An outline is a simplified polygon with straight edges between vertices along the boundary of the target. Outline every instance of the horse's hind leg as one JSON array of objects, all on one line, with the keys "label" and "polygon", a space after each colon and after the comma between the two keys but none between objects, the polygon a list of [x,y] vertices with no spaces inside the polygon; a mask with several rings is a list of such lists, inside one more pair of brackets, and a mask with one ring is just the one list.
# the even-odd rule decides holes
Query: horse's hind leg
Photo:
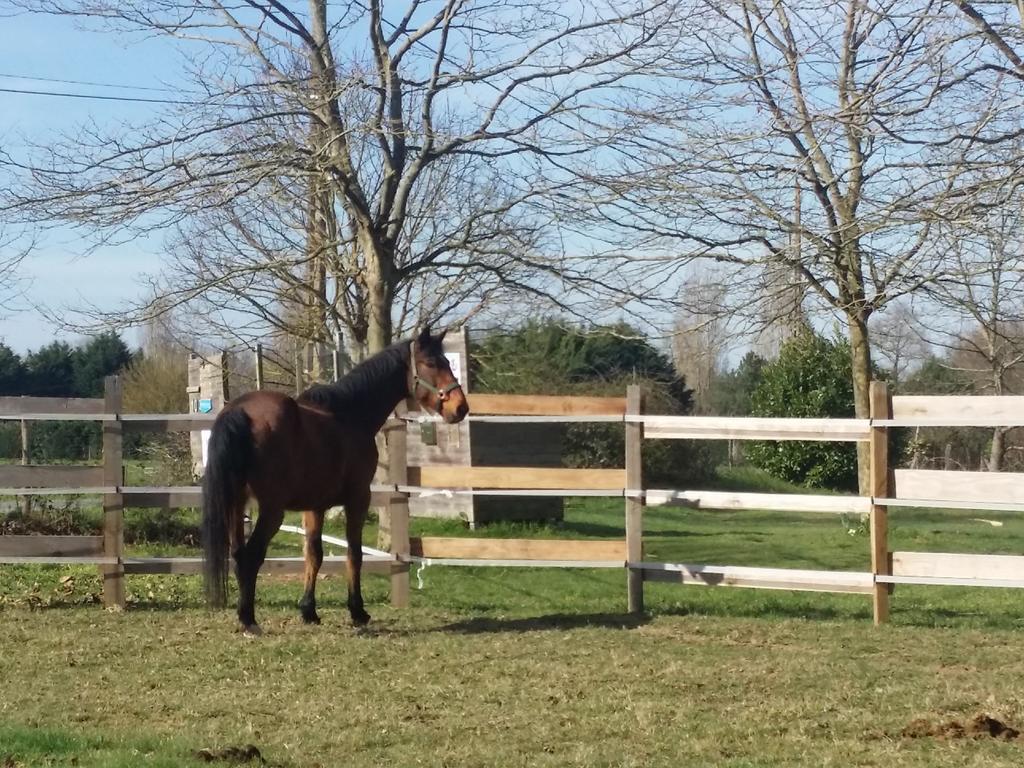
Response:
[{"label": "horse's hind leg", "polygon": [[257,635],[261,633],[254,614],[255,590],[259,570],[265,559],[269,542],[279,529],[283,521],[284,515],[284,508],[260,503],[257,521],[252,534],[244,545],[235,552],[236,571],[239,587],[238,617],[244,632],[249,635]]},{"label": "horse's hind leg", "polygon": [[299,603],[299,607],[303,620],[309,624],[320,624],[320,619],[317,613],[315,593],[317,576],[323,560],[322,530],[324,522],[324,511],[319,511],[303,512],[303,521],[305,532],[304,556],[305,560],[305,587],[303,595]]},{"label": "horse's hind leg", "polygon": [[240,494],[240,498],[237,502],[230,518],[228,533],[229,537],[229,552],[237,558],[238,551],[245,546],[246,540],[245,521],[248,498],[248,494],[244,491]]}]

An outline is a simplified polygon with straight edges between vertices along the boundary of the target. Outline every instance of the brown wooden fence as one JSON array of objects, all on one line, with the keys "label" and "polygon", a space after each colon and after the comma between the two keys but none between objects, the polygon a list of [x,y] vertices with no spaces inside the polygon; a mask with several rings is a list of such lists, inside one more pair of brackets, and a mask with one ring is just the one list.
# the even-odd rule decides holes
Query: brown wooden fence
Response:
[{"label": "brown wooden fence", "polygon": [[[876,624],[886,620],[893,583],[1024,587],[1024,556],[891,552],[886,533],[889,506],[980,509],[1024,511],[1024,474],[892,469],[887,450],[890,428],[930,426],[1024,426],[1024,397],[890,397],[884,383],[873,383],[870,415],[869,419],[771,419],[645,415],[639,387],[629,387],[625,398],[520,397],[471,396],[472,419],[529,423],[539,421],[623,423],[625,427],[625,467],[616,469],[407,466],[405,446],[408,425],[401,412],[385,426],[390,444],[391,482],[374,487],[375,503],[391,505],[392,550],[389,556],[370,554],[364,561],[368,570],[391,574],[393,604],[408,604],[410,565],[421,562],[452,565],[546,566],[623,568],[626,572],[628,610],[642,611],[645,581],[793,590],[861,593],[872,597]],[[123,506],[163,508],[200,506],[199,487],[158,488],[128,486],[123,483],[123,437],[126,433],[208,429],[213,415],[138,415],[122,413],[120,383],[108,378],[103,400],[44,400],[36,398],[0,398],[0,420],[93,420],[103,424],[103,464],[96,467],[46,467],[0,465],[0,495],[101,494],[105,518],[101,537],[0,536],[0,563],[84,563],[99,566],[104,578],[104,602],[123,606],[125,576],[135,573],[196,573],[200,558],[138,558],[125,556],[123,537]],[[869,568],[858,572],[655,562],[643,559],[643,520],[645,507],[656,505],[728,510],[768,510],[870,515]],[[667,439],[864,441],[871,447],[871,496],[804,495],[644,488],[641,471],[644,441]],[[617,496],[624,501],[624,540],[607,541],[446,538],[412,538],[409,534],[408,499],[414,494]],[[267,569],[300,572],[302,559],[268,558]],[[343,558],[326,558],[325,569],[340,568]]]},{"label": "brown wooden fence", "polygon": [[[104,399],[12,397],[0,397],[0,420],[37,421],[95,421],[103,426],[102,462],[99,466],[25,465],[0,465],[0,496],[100,496],[103,510],[102,534],[97,536],[0,535],[0,564],[81,564],[97,566],[103,578],[103,604],[124,607],[126,574],[193,574],[201,572],[202,560],[198,557],[133,557],[124,552],[124,507],[163,509],[201,506],[200,486],[161,487],[129,486],[124,483],[123,436],[133,433],[161,433],[209,429],[216,415],[210,414],[127,414],[122,411],[121,383],[118,377],[106,378]],[[304,562],[302,557],[268,557],[264,569],[280,573],[303,573]],[[367,572],[391,573],[393,559],[370,555],[363,560]],[[345,561],[343,557],[325,557],[323,572],[342,572]]]},{"label": "brown wooden fence", "polygon": [[[630,542],[639,540],[639,530],[626,531],[626,540],[544,540],[448,537],[409,538],[408,496],[434,493],[531,496],[546,495],[572,496],[577,495],[623,497],[632,478],[628,466],[635,451],[638,459],[639,443],[626,441],[626,469],[585,469],[538,467],[438,466],[407,466],[405,444],[407,433],[401,411],[387,426],[391,467],[390,477],[394,490],[391,500],[392,552],[398,562],[392,577],[392,603],[397,606],[407,605],[409,590],[408,568],[413,562],[458,566],[517,566],[625,568]],[[634,399],[635,413],[639,413],[639,388],[631,388],[628,398],[601,397],[470,395],[472,419],[521,423],[547,421],[622,422]]]}]

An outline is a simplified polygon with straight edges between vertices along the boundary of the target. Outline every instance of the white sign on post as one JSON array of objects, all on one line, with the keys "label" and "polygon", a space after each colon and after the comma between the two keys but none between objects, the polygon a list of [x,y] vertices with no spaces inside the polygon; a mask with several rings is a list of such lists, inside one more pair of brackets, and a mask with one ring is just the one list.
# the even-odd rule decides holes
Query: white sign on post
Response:
[{"label": "white sign on post", "polygon": [[456,352],[450,352],[444,354],[450,365],[453,376],[462,384],[462,379],[461,354]]}]

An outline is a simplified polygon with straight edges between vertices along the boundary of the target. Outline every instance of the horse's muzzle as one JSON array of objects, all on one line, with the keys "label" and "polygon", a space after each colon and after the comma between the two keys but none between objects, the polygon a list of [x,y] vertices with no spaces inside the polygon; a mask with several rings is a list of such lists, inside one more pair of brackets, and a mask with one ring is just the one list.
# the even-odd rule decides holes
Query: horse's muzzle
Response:
[{"label": "horse's muzzle", "polygon": [[443,408],[443,417],[446,422],[450,424],[458,423],[465,419],[469,412],[469,408],[468,404],[464,398],[460,398],[458,401],[447,404],[449,407]]}]

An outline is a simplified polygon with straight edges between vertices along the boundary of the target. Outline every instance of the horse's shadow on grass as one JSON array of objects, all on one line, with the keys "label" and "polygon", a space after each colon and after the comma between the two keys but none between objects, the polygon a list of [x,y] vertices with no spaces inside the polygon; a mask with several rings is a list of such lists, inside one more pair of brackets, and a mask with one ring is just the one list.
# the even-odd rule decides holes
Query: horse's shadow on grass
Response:
[{"label": "horse's shadow on grass", "polygon": [[656,615],[667,617],[684,617],[693,616],[729,619],[750,619],[770,622],[774,620],[845,621],[854,622],[871,621],[872,617],[870,608],[837,608],[825,605],[789,604],[779,602],[767,607],[760,607],[737,605],[727,605],[702,604],[698,606],[676,605],[659,608]]},{"label": "horse's shadow on grass", "polygon": [[[661,538],[690,539],[699,538],[748,537],[764,537],[768,535],[766,531],[759,529],[741,529],[733,528],[726,530],[704,530],[650,527],[644,531],[644,539]],[[558,528],[560,533],[608,539],[621,539],[625,534],[623,528],[614,526],[586,523],[571,523]]]},{"label": "horse's shadow on grass", "polygon": [[456,634],[497,634],[554,630],[558,631],[591,628],[614,629],[634,629],[647,623],[651,618],[645,615],[609,613],[589,614],[554,614],[530,617],[508,618],[478,617],[439,626],[435,631]]},{"label": "horse's shadow on grass", "polygon": [[[509,634],[545,631],[567,631],[592,628],[632,630],[644,626],[657,618],[698,616],[731,619],[761,620],[767,623],[783,620],[838,622],[870,625],[872,619],[870,609],[838,609],[828,606],[816,606],[775,604],[769,610],[735,606],[718,608],[677,606],[662,608],[650,614],[637,615],[609,613],[599,614],[554,614],[530,617],[510,618],[481,617],[468,619],[439,626],[427,631],[466,635]],[[1024,626],[1024,617],[1016,616],[1011,618],[936,609],[930,609],[902,617],[899,626],[914,628],[981,629],[1006,629],[1010,626]]]},{"label": "horse's shadow on grass", "polygon": [[[599,538],[621,539],[625,534],[623,527],[589,522],[573,522],[559,525],[555,528],[562,534],[576,534],[580,536]],[[726,535],[725,532],[711,532],[675,529],[655,529],[644,531],[644,537],[667,538],[687,538],[721,536]],[[747,532],[729,531],[727,535],[743,534]]]},{"label": "horse's shadow on grass", "polygon": [[759,609],[742,606],[716,607],[703,605],[699,607],[678,606],[662,607],[655,611],[641,614],[611,613],[570,614],[562,613],[527,617],[511,618],[477,617],[442,625],[431,631],[459,634],[493,634],[594,628],[615,629],[636,629],[660,617],[711,616],[721,618],[763,619],[767,621],[785,619],[822,620],[826,621],[847,620],[855,621],[871,619],[870,611],[862,612],[836,609],[828,606],[787,605],[781,604],[767,609]]}]

